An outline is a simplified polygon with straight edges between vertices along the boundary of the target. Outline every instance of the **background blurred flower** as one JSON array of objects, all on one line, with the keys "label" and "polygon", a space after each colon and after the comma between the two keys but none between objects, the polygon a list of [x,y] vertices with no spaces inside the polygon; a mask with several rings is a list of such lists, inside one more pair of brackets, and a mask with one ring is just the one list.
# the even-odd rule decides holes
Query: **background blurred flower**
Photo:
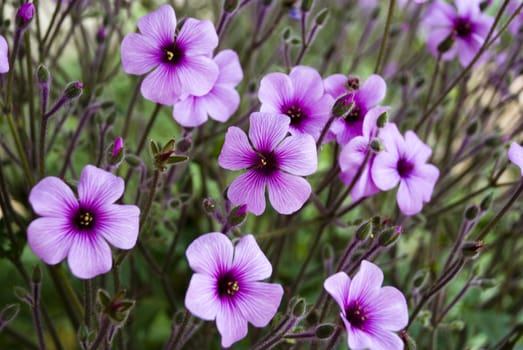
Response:
[{"label": "background blurred flower", "polygon": [[9,71],[9,70],[8,47],[7,42],[4,37],[0,34],[0,73],[5,73]]}]

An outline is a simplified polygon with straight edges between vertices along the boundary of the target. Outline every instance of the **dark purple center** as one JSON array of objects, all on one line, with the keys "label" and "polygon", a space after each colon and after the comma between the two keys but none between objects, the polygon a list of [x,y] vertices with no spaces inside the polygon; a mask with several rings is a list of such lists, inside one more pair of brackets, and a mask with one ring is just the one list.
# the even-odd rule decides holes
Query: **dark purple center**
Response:
[{"label": "dark purple center", "polygon": [[284,108],[284,113],[291,118],[291,125],[296,125],[298,124],[302,121],[307,118],[307,116],[299,105],[295,104],[291,105],[291,106]]},{"label": "dark purple center", "polygon": [[454,25],[454,29],[458,37],[465,38],[471,35],[472,29],[471,24],[469,20],[465,18],[459,17],[456,21]]},{"label": "dark purple center", "polygon": [[162,47],[163,54],[162,55],[162,62],[168,64],[175,65],[179,63],[182,59],[184,56],[184,52],[175,42],[171,43]]},{"label": "dark purple center", "polygon": [[75,228],[81,231],[85,231],[89,230],[93,228],[96,222],[94,213],[90,210],[83,208],[79,208],[75,215],[72,218],[73,224]]},{"label": "dark purple center", "polygon": [[408,177],[412,171],[414,167],[414,165],[409,161],[404,158],[400,158],[397,163],[397,170],[399,174],[402,178]]},{"label": "dark purple center", "polygon": [[350,305],[345,311],[346,313],[346,317],[349,323],[354,327],[359,329],[363,329],[365,325],[369,318],[367,312],[367,308],[361,307],[363,306],[356,301]]},{"label": "dark purple center", "polygon": [[261,172],[266,175],[268,175],[272,173],[276,170],[278,169],[278,162],[273,152],[268,152],[270,153],[259,153],[259,158],[258,162],[255,167]]},{"label": "dark purple center", "polygon": [[363,114],[361,109],[359,106],[355,105],[351,108],[351,109],[349,113],[345,116],[345,121],[349,124],[354,124],[358,122],[362,121]]},{"label": "dark purple center", "polygon": [[217,287],[217,291],[220,298],[228,297],[232,297],[240,290],[240,286],[237,279],[231,272],[227,272],[222,275],[218,278]]}]

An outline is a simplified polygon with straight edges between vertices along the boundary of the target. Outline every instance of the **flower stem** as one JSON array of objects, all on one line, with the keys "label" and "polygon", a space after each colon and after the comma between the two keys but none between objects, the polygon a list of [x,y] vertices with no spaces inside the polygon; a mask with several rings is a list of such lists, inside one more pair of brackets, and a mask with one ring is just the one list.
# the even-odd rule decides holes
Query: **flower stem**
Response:
[{"label": "flower stem", "polygon": [[46,350],[46,346],[45,341],[41,319],[40,306],[40,289],[41,284],[40,282],[36,283],[32,282],[32,303],[31,307],[33,319],[35,326],[40,350]]},{"label": "flower stem", "polygon": [[374,71],[374,73],[379,74],[381,67],[384,54],[388,36],[389,36],[390,25],[392,20],[394,10],[395,0],[390,0],[389,3],[387,18],[385,27],[381,43],[379,52],[378,57]]}]

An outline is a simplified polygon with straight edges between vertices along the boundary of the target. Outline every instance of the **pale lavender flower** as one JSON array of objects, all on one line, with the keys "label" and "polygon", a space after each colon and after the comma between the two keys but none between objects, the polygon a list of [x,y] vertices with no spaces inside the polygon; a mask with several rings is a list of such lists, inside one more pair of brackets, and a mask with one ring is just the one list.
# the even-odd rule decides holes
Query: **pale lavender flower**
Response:
[{"label": "pale lavender flower", "polygon": [[77,187],[78,195],[78,200],[70,189],[61,179],[52,176],[46,177],[34,186],[30,193],[29,200],[35,213],[41,216],[31,222],[27,229],[27,237],[29,245],[33,252],[46,263],[51,265],[58,264],[67,256],[70,269],[73,274],[79,278],[86,279],[108,272],[112,265],[112,254],[108,243],[120,249],[131,249],[135,245],[138,236],[140,209],[133,205],[126,205],[114,204],[122,195],[124,191],[124,180],[108,172],[87,164],[82,171]]},{"label": "pale lavender flower", "polygon": [[[516,36],[522,32],[523,28],[523,11],[521,11],[512,21],[509,25],[509,29],[511,33],[515,36]],[[518,8],[521,4],[521,0],[512,0],[507,6],[507,11],[509,15],[512,15]]]},{"label": "pale lavender flower", "polygon": [[9,71],[9,70],[8,47],[6,39],[1,35],[0,36],[0,73],[5,73]]},{"label": "pale lavender flower", "polygon": [[243,236],[234,247],[231,241],[223,233],[213,232],[202,235],[191,243],[186,251],[186,256],[190,266],[195,272],[191,278],[185,299],[185,307],[194,315],[208,321],[215,321],[222,338],[221,343],[223,347],[228,347],[247,335],[249,322],[256,327],[265,327],[274,316],[281,302],[283,294],[283,288],[278,284],[259,282],[271,276],[272,266],[256,242],[252,235]]},{"label": "pale lavender flower", "polygon": [[427,164],[427,161],[433,152],[430,147],[422,142],[413,131],[407,131],[404,138],[399,132],[395,123],[388,123],[385,127],[381,129],[380,134],[385,150],[381,152],[375,157],[371,172],[372,177],[377,187],[384,191],[390,190],[400,183],[397,195],[397,204],[404,215],[413,215],[421,211],[424,202],[430,201],[435,184],[439,176],[439,172],[438,168],[431,164]]},{"label": "pale lavender flower", "polygon": [[509,149],[508,153],[508,157],[511,162],[520,168],[521,173],[522,171],[522,177],[523,175],[523,147],[518,144],[514,142],[512,142]]},{"label": "pale lavender flower", "polygon": [[225,137],[225,141],[218,159],[219,166],[229,170],[238,170],[247,169],[247,171],[235,179],[229,187],[227,194],[230,201],[236,205],[246,204],[248,211],[260,216],[265,211],[265,187],[268,187],[269,199],[274,209],[281,214],[290,214],[300,209],[311,194],[311,186],[302,176],[310,175],[317,170],[317,155],[315,142],[312,136],[305,134],[298,134],[287,136],[291,121],[289,117],[267,113],[253,113],[250,117],[249,137],[239,127],[229,127]]},{"label": "pale lavender flower", "polygon": [[206,94],[202,96],[188,96],[174,105],[173,114],[174,119],[184,127],[195,127],[201,125],[206,122],[209,116],[213,119],[223,123],[227,121],[238,108],[240,103],[240,97],[235,88],[243,78],[243,73],[238,56],[233,50],[224,50],[217,54],[214,59],[215,62],[219,68],[219,75],[212,89]]},{"label": "pale lavender flower", "polygon": [[260,112],[276,113],[287,116],[291,118],[290,127],[290,132],[294,134],[307,134],[312,135],[316,141],[319,137],[330,116],[333,100],[324,90],[322,79],[318,72],[313,68],[305,66],[295,66],[288,75],[281,73],[269,73],[261,79],[258,95],[261,105]]},{"label": "pale lavender flower", "polygon": [[423,23],[428,32],[428,48],[435,57],[439,56],[438,47],[442,42],[451,38],[455,41],[448,51],[444,52],[441,57],[442,60],[451,60],[458,56],[459,62],[464,66],[468,65],[473,59],[483,44],[488,33],[495,19],[481,12],[480,7],[480,0],[454,0],[456,7],[440,0],[437,0],[427,8]]},{"label": "pale lavender flower", "polygon": [[174,105],[180,97],[187,95],[200,96],[207,94],[213,86],[218,76],[218,67],[212,59],[212,53],[218,43],[218,37],[212,23],[207,20],[197,20],[193,18],[187,18],[178,33],[176,33],[176,18],[174,10],[170,5],[163,5],[158,9],[138,19],[138,27],[141,33],[133,33],[125,36],[121,45],[121,55],[123,70],[128,74],[142,75],[150,72],[141,84],[141,93],[146,99],[166,105]]},{"label": "pale lavender flower", "polygon": [[324,83],[326,91],[334,98],[339,98],[345,95],[348,103],[353,103],[352,110],[343,118],[337,118],[333,121],[326,138],[327,142],[335,138],[340,145],[345,145],[354,137],[362,135],[363,122],[368,111],[382,101],[386,94],[386,84],[381,76],[374,74],[369,77],[360,88],[358,78],[348,78],[341,74],[335,74],[325,79]]},{"label": "pale lavender flower", "polygon": [[405,327],[408,322],[408,307],[404,295],[394,287],[388,286],[382,287],[383,279],[383,273],[379,267],[369,261],[363,260],[358,271],[352,280],[345,272],[338,272],[325,280],[324,287],[337,303],[341,310],[340,315],[347,331],[347,341],[349,349],[392,350],[399,350],[404,348],[404,344],[400,337],[395,333]]},{"label": "pale lavender flower", "polygon": [[374,162],[375,154],[370,148],[370,144],[373,139],[378,136],[379,129],[376,124],[379,116],[389,110],[389,107],[373,107],[367,114],[363,123],[363,135],[354,138],[342,148],[339,156],[340,178],[344,184],[348,186],[352,183],[360,168],[364,162],[368,153],[368,159],[363,167],[359,177],[356,181],[351,192],[351,197],[354,202],[364,197],[367,197],[379,192],[379,188],[375,185],[371,175],[371,169]]}]

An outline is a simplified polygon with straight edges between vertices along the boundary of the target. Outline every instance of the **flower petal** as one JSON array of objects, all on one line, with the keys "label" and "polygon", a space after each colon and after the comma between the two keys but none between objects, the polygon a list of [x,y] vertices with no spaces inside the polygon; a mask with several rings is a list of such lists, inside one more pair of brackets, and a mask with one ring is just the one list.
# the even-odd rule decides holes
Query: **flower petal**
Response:
[{"label": "flower petal", "polygon": [[59,218],[55,217],[44,217],[33,220],[29,225],[27,229],[27,238],[29,246],[34,253],[47,264],[53,265],[58,263],[66,257],[70,250],[75,233],[69,230],[70,222],[64,217]]},{"label": "flower petal", "polygon": [[29,196],[29,200],[35,213],[42,216],[58,217],[59,218],[66,217],[70,212],[78,207],[78,202],[70,188],[60,179],[56,177],[49,176],[38,182],[32,189]]},{"label": "flower petal", "polygon": [[313,174],[317,169],[318,162],[317,157],[317,152],[315,142],[312,136],[305,134],[297,134],[285,138],[275,149],[274,153],[279,165],[280,169],[294,175],[305,176]]},{"label": "flower petal", "polygon": [[377,124],[378,119],[382,114],[387,112],[391,108],[387,106],[378,106],[369,110],[365,116],[363,123],[362,131],[363,135],[370,141],[372,137],[374,137],[378,134],[379,130]]},{"label": "flower petal", "polygon": [[362,304],[366,304],[370,301],[373,301],[375,296],[379,291],[383,282],[383,273],[378,266],[364,259],[361,263],[360,268],[352,280],[349,292],[348,301],[360,300]]},{"label": "flower petal", "polygon": [[371,310],[372,308],[372,324],[380,328],[393,331],[399,331],[407,325],[408,321],[408,308],[406,300],[402,292],[394,287],[388,286],[381,288],[377,296],[372,303]]},{"label": "flower petal", "polygon": [[233,255],[233,246],[231,241],[222,233],[216,232],[212,232],[200,236],[189,245],[185,252],[189,265],[195,272],[211,276],[224,270],[228,270],[232,263]]},{"label": "flower petal", "polygon": [[267,178],[267,183],[270,202],[274,209],[281,214],[289,215],[300,209],[310,196],[311,190],[311,186],[304,178],[279,171],[275,171],[271,176]]},{"label": "flower petal", "polygon": [[9,71],[8,51],[8,47],[7,42],[4,37],[0,34],[0,73],[5,73]]},{"label": "flower petal", "polygon": [[514,164],[519,167],[521,172],[523,172],[523,147],[516,143],[517,142],[512,142],[509,149],[508,154],[508,159]]},{"label": "flower petal", "polygon": [[286,75],[282,73],[269,73],[262,78],[258,92],[258,97],[261,103],[260,111],[265,112],[282,112],[281,108],[286,105],[294,99],[294,88],[290,78]]},{"label": "flower petal", "polygon": [[122,67],[125,73],[139,75],[147,73],[161,62],[158,51],[160,50],[151,38],[137,33],[132,33],[125,36],[121,44],[121,55]]},{"label": "flower petal", "polygon": [[[458,56],[460,63],[465,67],[472,61],[479,51],[484,41],[484,39],[477,35],[472,34],[467,40],[457,40],[456,44],[458,48]],[[481,62],[485,60],[487,56],[483,53],[478,62]]]},{"label": "flower petal", "polygon": [[71,270],[72,274],[81,279],[89,279],[109,271],[112,266],[112,256],[110,247],[104,239],[100,235],[94,234],[76,234],[70,249],[68,256],[68,264]]},{"label": "flower petal", "polygon": [[185,306],[194,316],[210,321],[214,320],[220,308],[220,302],[216,292],[216,279],[212,276],[200,273],[194,273],[189,283],[185,298]]},{"label": "flower petal", "polygon": [[344,272],[339,272],[333,275],[332,275],[325,280],[323,285],[325,289],[333,298],[337,303],[343,315],[345,315],[345,310],[347,306],[347,299],[349,291],[351,284],[351,280],[349,276]]},{"label": "flower petal", "polygon": [[272,270],[272,265],[260,248],[255,239],[254,236],[249,234],[241,238],[241,240],[236,244],[232,267],[238,275],[240,279],[247,281],[258,281],[270,277]]},{"label": "flower petal", "polygon": [[387,191],[395,187],[401,179],[397,169],[397,165],[398,159],[394,154],[389,154],[385,151],[377,155],[374,159],[371,170],[371,175],[373,180],[377,187],[383,191]]},{"label": "flower petal", "polygon": [[228,189],[227,196],[230,201],[235,205],[247,204],[247,210],[258,216],[264,212],[266,204],[265,203],[265,187],[267,180],[265,176],[258,174],[255,170],[250,170],[245,173],[237,177],[231,184]]},{"label": "flower petal", "polygon": [[374,350],[400,350],[404,349],[404,343],[398,335],[392,332],[381,329],[372,330],[372,347],[370,347]]},{"label": "flower petal", "polygon": [[216,83],[222,84],[226,84],[230,85],[235,86],[243,79],[243,73],[242,68],[240,64],[239,58],[236,52],[232,50],[223,50],[217,54],[214,58],[214,60],[217,64],[219,68],[219,75]]},{"label": "flower petal", "polygon": [[347,77],[342,74],[334,74],[324,79],[324,87],[325,91],[329,94],[335,99],[336,99],[347,93],[347,90],[345,86],[347,82]]},{"label": "flower petal", "polygon": [[[372,335],[366,332],[355,327],[352,327],[348,321],[343,317],[342,318],[344,323],[347,330],[347,342],[350,349],[358,350],[363,349],[370,349],[375,350],[373,347],[373,342]],[[398,349],[387,349],[390,350],[400,350]]]},{"label": "flower petal", "polygon": [[227,121],[236,111],[240,104],[240,97],[238,92],[233,87],[226,85],[215,85],[213,89],[206,95],[202,97],[206,109],[210,117],[213,119],[223,123]]},{"label": "flower petal", "polygon": [[422,201],[429,202],[431,198],[433,190],[439,176],[439,169],[435,166],[431,164],[419,164],[415,166],[409,178],[410,183],[416,180],[417,184],[412,186],[415,186],[419,191],[422,197]]},{"label": "flower petal", "polygon": [[177,67],[173,67],[162,63],[156,69],[146,76],[141,85],[141,93],[143,97],[151,101],[165,105],[172,105],[177,102],[181,95],[185,93],[183,86],[178,75]]},{"label": "flower petal", "polygon": [[227,348],[231,346],[234,343],[240,340],[246,336],[248,331],[248,321],[244,319],[239,311],[231,303],[221,303],[221,309],[218,313],[216,319],[216,323],[218,330],[222,337],[221,342],[222,347]]},{"label": "flower petal", "polygon": [[171,43],[174,41],[177,22],[174,10],[171,6],[166,4],[161,6],[156,10],[140,18],[137,24],[141,33],[153,39],[156,45],[161,46]]},{"label": "flower petal", "polygon": [[374,106],[379,103],[383,100],[386,94],[386,83],[382,77],[378,75],[374,74],[368,78],[360,89],[356,91],[354,98],[356,102],[361,104],[368,108]]},{"label": "flower petal", "polygon": [[218,158],[218,164],[223,168],[230,170],[239,170],[248,168],[254,165],[254,160],[258,158],[258,157],[250,145],[245,132],[239,128],[232,126],[234,127],[229,127],[225,136],[225,140],[220,154]]},{"label": "flower petal", "polygon": [[289,76],[294,87],[295,94],[295,98],[301,101],[314,100],[318,99],[322,97],[324,93],[323,82],[321,77],[317,70],[311,67],[303,66],[296,66],[290,72]]},{"label": "flower petal", "polygon": [[213,24],[208,20],[199,20],[192,18],[187,18],[184,22],[177,37],[176,42],[183,50],[187,56],[203,55],[211,57],[212,51],[218,46],[218,36]]},{"label": "flower petal", "polygon": [[423,182],[414,180],[409,178],[401,180],[399,188],[397,194],[397,203],[399,207],[403,214],[408,216],[413,215],[418,213],[422,210],[423,204],[423,196],[420,192],[421,188],[419,187],[425,184]]},{"label": "flower petal", "polygon": [[205,123],[208,118],[203,97],[189,96],[173,105],[173,118],[181,125],[185,127],[196,127],[201,125]]},{"label": "flower petal", "polygon": [[410,130],[405,133],[405,140],[406,148],[409,150],[408,159],[416,163],[424,163],[428,160],[432,153],[432,149],[427,145],[421,141],[415,132]]},{"label": "flower petal", "polygon": [[128,205],[114,204],[103,208],[99,214],[99,218],[97,218],[100,223],[96,226],[97,231],[101,235],[112,245],[121,249],[130,249],[134,247],[138,237],[139,229],[140,209],[134,205]]},{"label": "flower petal", "polygon": [[193,57],[186,57],[180,64],[175,67],[176,71],[176,77],[179,81],[181,94],[188,94],[196,96],[202,96],[208,93],[213,87],[218,77],[219,72],[217,64],[210,57],[200,56]]},{"label": "flower petal", "polygon": [[101,206],[113,203],[121,197],[124,191],[124,183],[123,179],[104,170],[91,165],[88,165],[83,168],[78,184],[78,194],[80,204],[90,207],[94,207]]},{"label": "flower petal", "polygon": [[275,315],[281,302],[283,295],[283,290],[282,286],[278,284],[259,282],[249,282],[242,285],[243,288],[241,293],[237,293],[239,298],[235,299],[238,310],[244,318],[256,327],[265,327]]},{"label": "flower petal", "polygon": [[250,118],[249,137],[250,140],[255,149],[261,152],[271,152],[283,139],[289,130],[290,118],[275,114],[255,112],[251,114]]}]

